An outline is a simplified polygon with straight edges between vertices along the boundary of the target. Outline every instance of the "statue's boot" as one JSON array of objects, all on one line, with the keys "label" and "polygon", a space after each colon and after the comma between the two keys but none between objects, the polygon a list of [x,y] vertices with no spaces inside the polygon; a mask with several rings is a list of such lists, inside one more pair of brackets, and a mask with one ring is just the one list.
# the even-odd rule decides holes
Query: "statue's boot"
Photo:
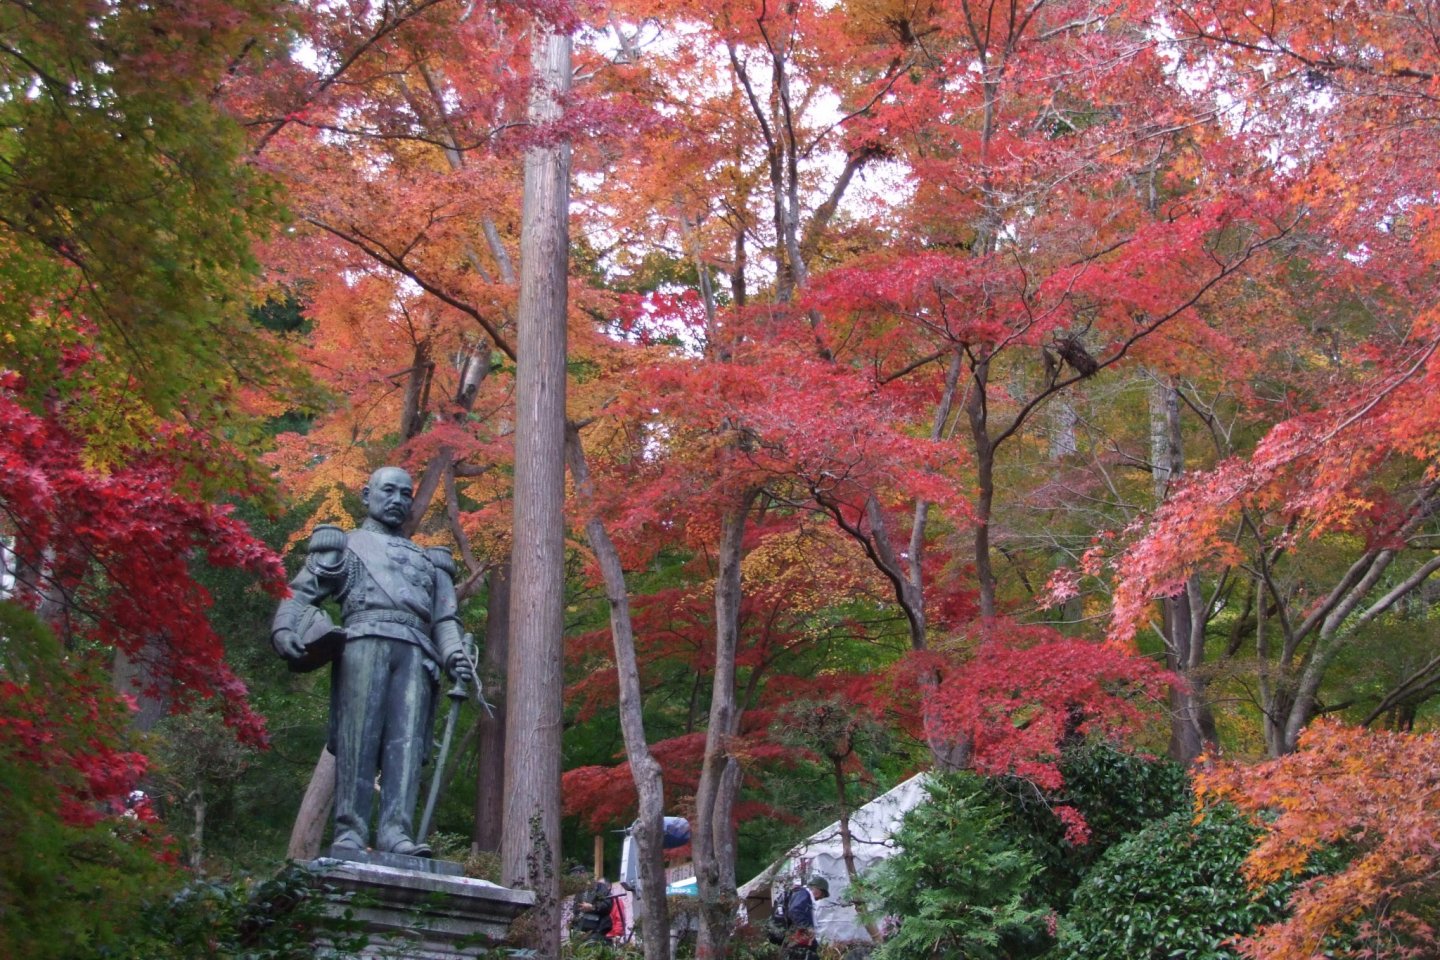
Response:
[{"label": "statue's boot", "polygon": [[352,833],[337,831],[331,848],[342,852],[358,854],[365,852],[366,848],[364,840]]},{"label": "statue's boot", "polygon": [[411,856],[427,858],[432,857],[432,849],[428,844],[418,843],[408,839],[402,838],[389,848],[389,852]]}]

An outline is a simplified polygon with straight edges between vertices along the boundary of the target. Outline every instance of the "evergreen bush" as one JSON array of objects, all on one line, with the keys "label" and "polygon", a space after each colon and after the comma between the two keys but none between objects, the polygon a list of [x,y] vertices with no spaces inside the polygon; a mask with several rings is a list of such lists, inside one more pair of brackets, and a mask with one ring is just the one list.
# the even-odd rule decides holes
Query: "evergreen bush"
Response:
[{"label": "evergreen bush", "polygon": [[1259,834],[1256,827],[1230,806],[1215,806],[1198,817],[1191,811],[1179,811],[1115,845],[1091,868],[1075,892],[1072,908],[1061,923],[1058,943],[1051,955],[1058,960],[1231,960],[1238,955],[1226,946],[1227,940],[1283,915],[1287,898],[1296,881],[1281,881],[1257,893],[1249,889],[1239,869]]},{"label": "evergreen bush", "polygon": [[929,800],[908,813],[894,839],[902,852],[863,875],[857,891],[867,912],[884,926],[899,924],[893,935],[872,955],[877,960],[919,960],[923,958],[963,958],[967,960],[1002,960],[1043,935],[1049,908],[1035,900],[1032,889],[1041,867],[1005,827],[1007,811],[987,790],[984,781],[974,774],[962,773],[934,777],[928,786]]}]

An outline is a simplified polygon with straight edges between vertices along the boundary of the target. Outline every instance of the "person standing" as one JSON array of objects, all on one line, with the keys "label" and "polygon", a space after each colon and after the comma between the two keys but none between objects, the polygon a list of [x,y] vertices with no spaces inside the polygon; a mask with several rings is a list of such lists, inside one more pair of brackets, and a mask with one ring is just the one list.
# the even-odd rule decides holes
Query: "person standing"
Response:
[{"label": "person standing", "polygon": [[[291,583],[292,595],[280,603],[272,624],[272,646],[297,669],[311,668],[333,657],[331,748],[336,757],[333,855],[360,854],[370,845],[370,819],[376,773],[381,777],[381,794],[375,850],[405,855],[430,857],[431,849],[415,840],[413,823],[422,766],[430,744],[433,713],[441,666],[458,680],[473,681],[473,668],[463,649],[463,632],[458,621],[453,559],[445,548],[424,549],[399,533],[413,504],[413,483],[408,473],[397,467],[382,467],[374,472],[360,494],[368,516],[359,528],[348,533],[331,525],[317,525],[310,539],[306,564]],[[340,602],[344,630],[338,633],[318,605],[330,597]],[[339,640],[335,650],[317,655],[316,648]]]},{"label": "person standing", "polygon": [[828,881],[822,876],[814,876],[805,885],[795,888],[789,895],[785,904],[786,934],[782,953],[786,960],[818,960],[818,945],[815,928],[815,903],[829,896]]}]

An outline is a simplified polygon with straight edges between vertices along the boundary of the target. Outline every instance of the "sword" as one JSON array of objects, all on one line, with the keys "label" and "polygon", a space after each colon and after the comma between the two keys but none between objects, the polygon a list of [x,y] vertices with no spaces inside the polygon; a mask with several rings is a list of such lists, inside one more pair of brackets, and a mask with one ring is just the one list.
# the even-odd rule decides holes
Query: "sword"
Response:
[{"label": "sword", "polygon": [[[446,695],[451,700],[444,733],[415,842],[422,844],[429,833],[443,780],[443,776],[458,717],[460,706],[468,697],[467,685],[465,681],[457,679]],[[462,642],[461,654],[469,664],[476,683],[476,695],[488,713],[493,717],[492,709],[479,691],[480,684],[475,662],[476,645],[473,634],[466,633]]]}]

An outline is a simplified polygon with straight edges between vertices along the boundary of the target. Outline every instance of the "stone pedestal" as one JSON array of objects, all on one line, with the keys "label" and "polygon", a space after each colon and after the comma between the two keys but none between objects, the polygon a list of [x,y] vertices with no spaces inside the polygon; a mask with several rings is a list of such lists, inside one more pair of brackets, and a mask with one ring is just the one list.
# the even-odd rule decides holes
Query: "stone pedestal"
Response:
[{"label": "stone pedestal", "polygon": [[[533,892],[512,890],[481,880],[405,868],[380,863],[322,858],[306,864],[325,887],[326,913],[339,918],[349,912],[349,926],[368,937],[369,945],[357,956],[390,960],[455,960],[482,957],[505,939],[514,918],[534,904]],[[317,955],[325,955],[322,943]]]},{"label": "stone pedestal", "polygon": [[369,849],[360,850],[350,847],[332,845],[324,856],[330,859],[391,867],[416,872],[458,877],[463,875],[461,864],[453,861],[383,852]]}]

